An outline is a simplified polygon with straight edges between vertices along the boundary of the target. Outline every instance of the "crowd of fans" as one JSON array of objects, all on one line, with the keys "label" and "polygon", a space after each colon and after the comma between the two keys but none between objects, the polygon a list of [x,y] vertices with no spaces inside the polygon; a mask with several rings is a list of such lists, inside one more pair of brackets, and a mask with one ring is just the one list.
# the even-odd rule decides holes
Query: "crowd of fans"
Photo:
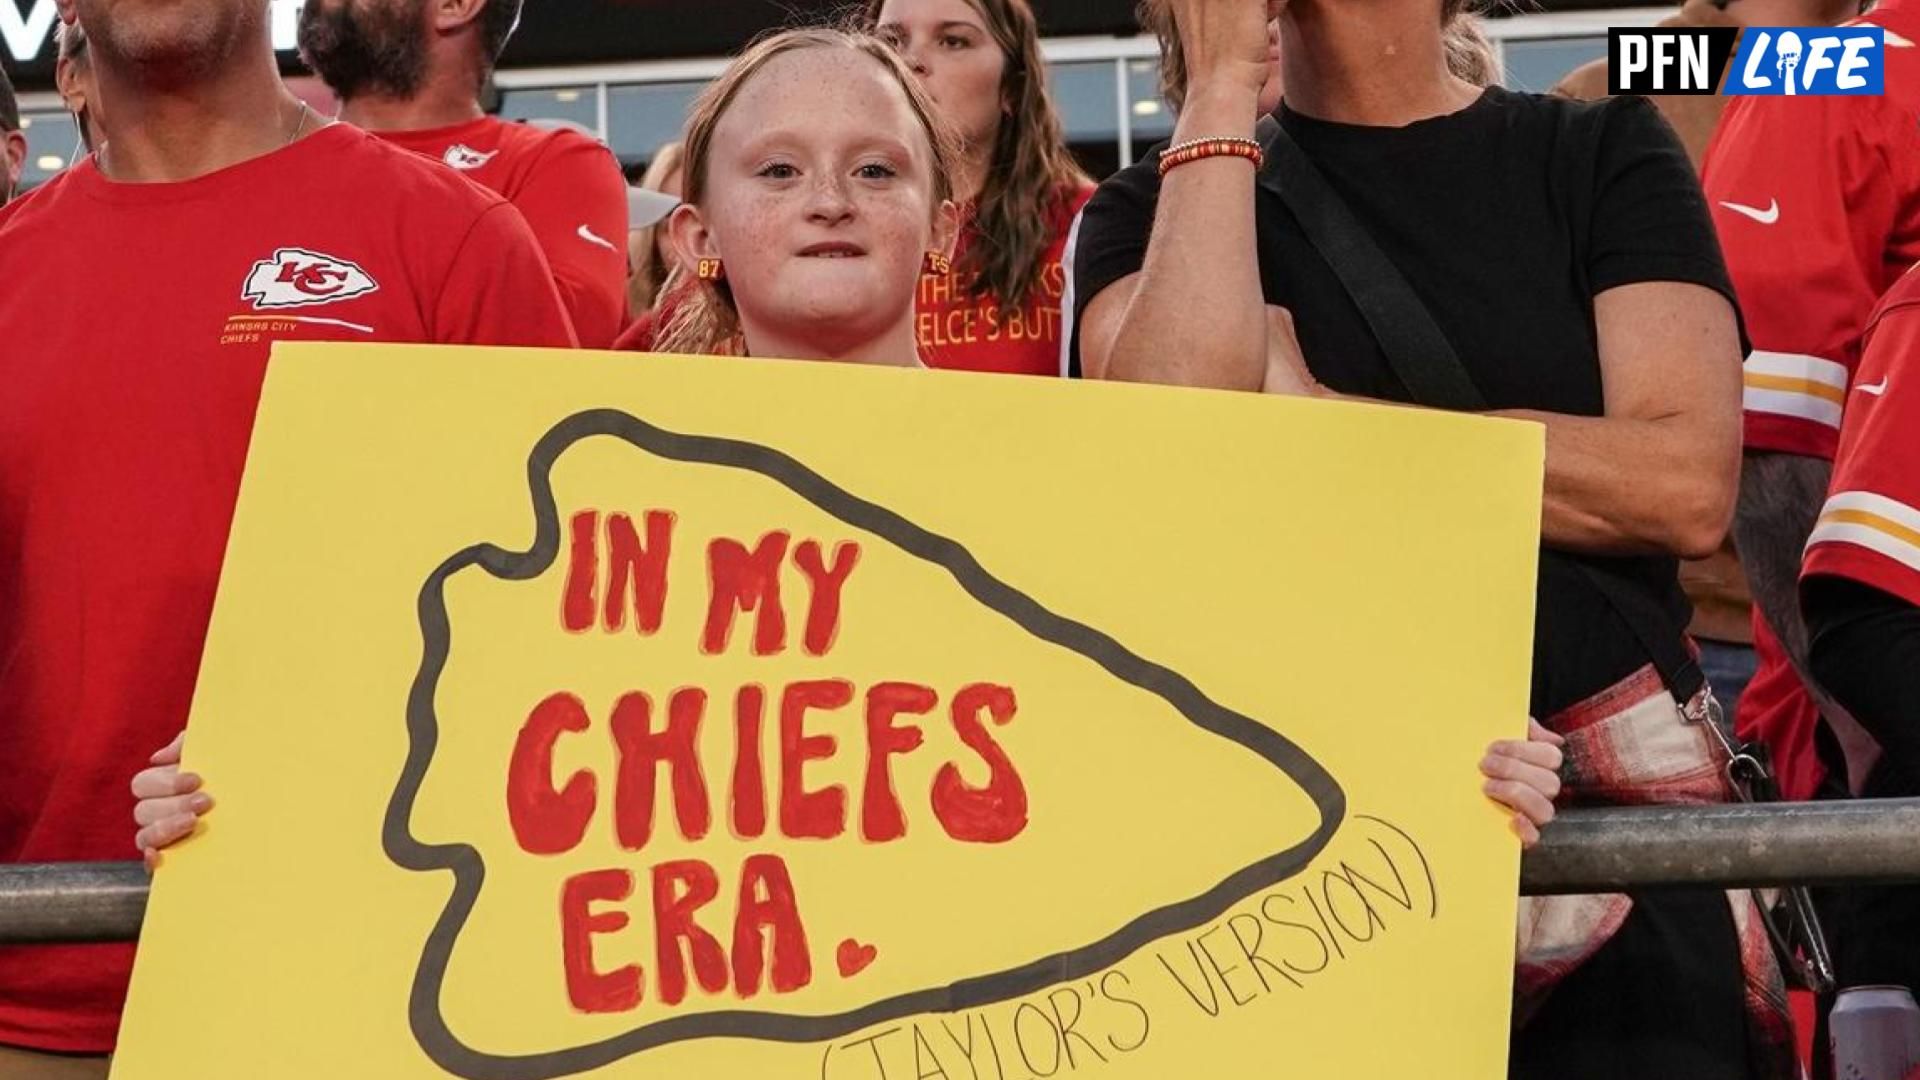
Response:
[{"label": "crowd of fans", "polygon": [[[28,147],[0,73],[0,710],[9,742],[0,790],[0,861],[149,860],[191,833],[213,798],[180,764],[181,736],[267,357],[275,341],[372,341],[631,349],[1113,379],[1485,412],[1542,423],[1548,444],[1529,737],[1492,746],[1480,767],[1526,843],[1564,806],[1730,802],[1730,739],[1764,742],[1792,799],[1920,794],[1920,445],[1920,279],[1906,272],[1920,257],[1920,0],[1686,0],[1674,25],[1815,25],[1860,18],[1887,28],[1885,97],[1605,99],[1605,65],[1577,70],[1550,96],[1509,92],[1464,0],[1142,0],[1178,121],[1171,143],[1097,185],[1074,162],[1050,97],[1028,0],[870,0],[847,27],[790,30],[751,44],[693,105],[682,136],[631,190],[607,148],[578,132],[503,122],[481,108],[493,66],[522,14],[520,0],[308,0],[300,19],[301,53],[341,104],[325,116],[284,87],[267,40],[265,0],[61,0],[57,85],[82,134],[84,158],[41,189],[14,199]],[[1512,1077],[1768,1080],[1798,1076],[1782,969],[1752,893],[1669,891],[1525,900],[1518,935]],[[0,1076],[104,1076],[133,953],[128,946],[0,948]],[[1920,983],[1920,892],[1838,889],[1820,897],[1841,985]]]}]

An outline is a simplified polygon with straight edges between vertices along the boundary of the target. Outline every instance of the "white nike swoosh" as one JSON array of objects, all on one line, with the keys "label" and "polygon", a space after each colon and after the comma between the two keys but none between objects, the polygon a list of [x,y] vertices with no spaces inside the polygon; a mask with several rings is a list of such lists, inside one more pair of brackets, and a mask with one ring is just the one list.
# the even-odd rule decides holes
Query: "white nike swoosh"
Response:
[{"label": "white nike swoosh", "polygon": [[1862,384],[1855,387],[1856,391],[1878,397],[1883,396],[1888,388],[1889,380],[1884,378],[1877,384]]},{"label": "white nike swoosh", "polygon": [[1771,225],[1779,220],[1779,208],[1777,199],[1773,199],[1765,211],[1752,207],[1728,201],[1721,201],[1721,206],[1750,218],[1755,221],[1764,225]]},{"label": "white nike swoosh", "polygon": [[618,251],[617,247],[611,242],[599,236],[592,231],[589,226],[582,224],[577,231],[577,235],[582,239],[612,251]]}]

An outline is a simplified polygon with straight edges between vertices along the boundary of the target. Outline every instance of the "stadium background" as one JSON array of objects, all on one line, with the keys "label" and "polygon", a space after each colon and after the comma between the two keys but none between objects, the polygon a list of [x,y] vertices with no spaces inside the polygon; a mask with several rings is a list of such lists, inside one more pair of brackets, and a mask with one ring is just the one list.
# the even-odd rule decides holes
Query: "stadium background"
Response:
[{"label": "stadium background", "polygon": [[[724,57],[763,29],[845,7],[844,0],[528,0],[528,14],[497,75],[501,114],[509,118],[568,121],[603,137],[635,175],[659,145],[676,137],[688,101],[724,67]],[[1075,151],[1095,177],[1107,175],[1171,132],[1172,118],[1157,94],[1157,49],[1152,37],[1137,33],[1131,0],[1037,0],[1055,97]],[[1542,91],[1576,65],[1603,53],[1607,26],[1646,25],[1672,12],[1670,7],[1603,7],[1590,0],[1547,0],[1546,5],[1496,13],[1486,25],[1503,57],[1508,87]],[[52,91],[53,0],[0,0],[0,57],[17,84],[31,148],[23,185],[33,187],[66,166],[77,142],[73,123]],[[299,73],[291,42],[299,0],[273,0],[276,42],[289,75]]]}]

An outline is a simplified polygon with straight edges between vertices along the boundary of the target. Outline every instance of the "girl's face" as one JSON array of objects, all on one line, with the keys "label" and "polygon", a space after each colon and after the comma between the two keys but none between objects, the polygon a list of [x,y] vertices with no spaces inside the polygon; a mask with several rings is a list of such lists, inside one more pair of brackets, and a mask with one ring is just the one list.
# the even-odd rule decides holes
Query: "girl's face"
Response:
[{"label": "girl's face", "polygon": [[927,251],[948,249],[955,228],[953,207],[935,200],[935,165],[927,134],[902,87],[877,60],[851,50],[812,48],[775,56],[742,87],[714,129],[708,152],[706,188],[698,206],[682,205],[670,221],[674,241],[687,267],[704,258],[720,258],[748,339],[807,346],[817,355],[834,355],[911,325],[918,281]]},{"label": "girl's face", "polygon": [[877,17],[876,34],[894,46],[918,75],[945,119],[968,147],[991,147],[1008,106],[1001,92],[1007,61],[980,11],[968,0],[886,0]]}]

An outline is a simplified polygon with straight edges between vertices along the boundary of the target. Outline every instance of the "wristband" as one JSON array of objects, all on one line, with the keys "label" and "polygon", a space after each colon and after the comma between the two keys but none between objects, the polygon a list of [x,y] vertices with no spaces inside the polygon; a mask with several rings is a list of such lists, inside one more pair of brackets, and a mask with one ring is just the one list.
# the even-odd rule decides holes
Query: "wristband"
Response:
[{"label": "wristband", "polygon": [[1174,168],[1197,161],[1215,157],[1238,157],[1251,161],[1257,171],[1264,165],[1264,151],[1256,139],[1236,137],[1211,137],[1191,140],[1171,146],[1161,154],[1158,165],[1159,174],[1163,177]]}]

